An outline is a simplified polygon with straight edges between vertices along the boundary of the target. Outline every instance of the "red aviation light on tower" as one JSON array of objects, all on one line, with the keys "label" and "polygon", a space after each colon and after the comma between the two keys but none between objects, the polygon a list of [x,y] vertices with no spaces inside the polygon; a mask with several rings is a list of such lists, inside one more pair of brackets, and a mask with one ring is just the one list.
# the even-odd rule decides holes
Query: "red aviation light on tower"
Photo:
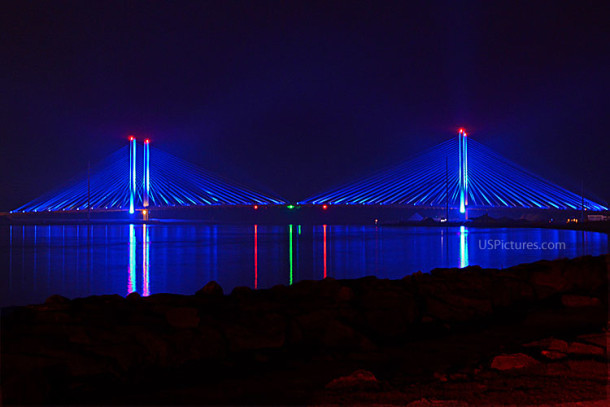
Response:
[{"label": "red aviation light on tower", "polygon": [[465,133],[464,129],[462,128],[460,128],[459,131],[460,135],[462,133]]},{"label": "red aviation light on tower", "polygon": [[150,142],[150,140],[149,139],[145,139],[144,143],[147,144],[151,143]]},{"label": "red aviation light on tower", "polygon": [[462,134],[466,137],[467,137],[467,133],[465,132]]},{"label": "red aviation light on tower", "polygon": [[132,135],[131,135],[128,137],[130,142],[131,141],[132,141],[136,138]]}]

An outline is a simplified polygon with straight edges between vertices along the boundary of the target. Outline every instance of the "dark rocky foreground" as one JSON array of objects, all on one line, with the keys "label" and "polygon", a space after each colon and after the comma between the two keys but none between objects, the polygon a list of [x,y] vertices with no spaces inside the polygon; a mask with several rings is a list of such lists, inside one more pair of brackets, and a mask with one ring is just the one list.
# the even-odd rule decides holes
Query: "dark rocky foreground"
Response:
[{"label": "dark rocky foreground", "polygon": [[136,294],[101,296],[70,300],[54,295],[43,304],[2,310],[2,404],[102,404],[109,405],[294,404],[396,404],[416,406],[489,405],[537,405],[579,401],[579,405],[607,405],[608,279],[610,272],[610,255],[528,264],[499,271],[478,268],[433,270],[430,274],[416,274],[400,280],[374,279],[307,281],[260,291],[238,288],[226,296],[218,285],[211,282],[193,296],[158,294],[143,298]]}]

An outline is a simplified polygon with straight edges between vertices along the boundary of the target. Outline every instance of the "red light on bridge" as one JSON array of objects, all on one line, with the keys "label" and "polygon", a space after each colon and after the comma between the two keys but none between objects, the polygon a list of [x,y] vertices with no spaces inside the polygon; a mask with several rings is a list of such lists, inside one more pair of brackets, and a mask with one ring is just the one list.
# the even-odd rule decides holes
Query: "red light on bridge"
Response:
[{"label": "red light on bridge", "polygon": [[258,210],[259,206],[257,205],[255,205],[253,206],[254,210]]},{"label": "red light on bridge", "polygon": [[322,207],[323,210],[327,210],[328,209],[328,205],[324,204]]},{"label": "red light on bridge", "polygon": [[144,140],[145,144],[149,144],[150,140],[149,139],[145,139],[145,142]]},{"label": "red light on bridge", "polygon": [[464,136],[467,137],[467,133],[464,132]]},{"label": "red light on bridge", "polygon": [[129,141],[132,141],[136,138],[132,135],[129,136]]},{"label": "red light on bridge", "polygon": [[464,129],[462,128],[460,128],[459,131],[459,133],[464,133]]}]

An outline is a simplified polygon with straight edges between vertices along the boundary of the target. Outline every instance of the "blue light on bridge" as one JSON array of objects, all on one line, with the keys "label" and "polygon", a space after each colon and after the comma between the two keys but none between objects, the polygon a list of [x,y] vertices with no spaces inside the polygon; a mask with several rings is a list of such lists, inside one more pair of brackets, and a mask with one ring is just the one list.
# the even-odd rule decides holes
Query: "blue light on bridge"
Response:
[{"label": "blue light on bridge", "polygon": [[132,214],[134,213],[135,205],[136,183],[136,141],[134,136],[130,136],[130,188],[129,209],[129,213]]},{"label": "blue light on bridge", "polygon": [[[516,208],[586,210],[599,211],[608,209],[606,205],[584,198],[534,174],[501,156],[467,136],[462,128],[458,136],[425,151],[398,165],[379,172],[373,176],[341,186],[324,193],[305,199],[297,204],[332,205],[396,205],[443,208],[448,204],[450,208],[456,208],[463,214],[469,208]],[[446,174],[447,163],[449,170]]]},{"label": "blue light on bridge", "polygon": [[[328,205],[402,205],[406,206],[443,207],[448,204],[463,213],[469,208],[521,208],[587,210],[593,211],[608,210],[607,206],[569,191],[524,169],[473,140],[469,140],[462,128],[459,135],[419,154],[399,165],[382,171],[373,176],[340,187],[297,203],[288,205],[288,209],[298,208],[299,204],[316,204],[327,210]],[[158,149],[152,151],[154,159],[150,160],[151,148],[147,139],[143,150],[144,166],[136,167],[136,139],[131,137],[129,146],[119,150],[94,168],[89,180],[85,177],[25,204],[12,212],[75,211],[85,208],[95,210],[128,209],[131,214],[137,209],[156,207],[225,205],[242,205],[256,208],[260,205],[285,205],[285,201],[269,194],[264,194],[228,181],[205,170]],[[450,170],[446,174],[446,162]]]},{"label": "blue light on bridge", "polygon": [[94,168],[89,178],[85,177],[35,199],[15,210],[23,213],[45,211],[70,211],[88,207],[89,202],[92,210],[118,209],[127,209],[131,215],[137,210],[151,206],[158,207],[224,205],[284,205],[285,201],[272,195],[261,193],[239,184],[228,181],[203,169],[160,150],[153,148],[154,161],[150,160],[151,149],[149,139],[144,142],[143,155],[143,165],[137,166],[136,137],[130,136],[129,146],[120,149]]}]

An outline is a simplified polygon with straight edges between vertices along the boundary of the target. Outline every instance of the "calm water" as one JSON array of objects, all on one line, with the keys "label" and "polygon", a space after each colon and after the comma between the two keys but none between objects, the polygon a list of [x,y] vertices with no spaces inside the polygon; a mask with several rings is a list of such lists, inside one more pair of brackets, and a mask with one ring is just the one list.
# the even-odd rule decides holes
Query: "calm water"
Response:
[{"label": "calm water", "polygon": [[[464,228],[347,226],[191,225],[171,225],[15,226],[0,226],[0,306],[29,304],[43,302],[49,295],[57,293],[69,297],[117,293],[123,296],[134,290],[144,295],[162,292],[192,294],[210,280],[217,280],[227,292],[238,286],[265,288],[278,284],[289,284],[303,279],[352,278],[373,275],[383,278],[400,278],[419,270],[428,271],[436,267],[463,267],[469,265],[500,268],[531,261],[609,252],[608,236],[601,233],[539,229],[486,229]],[[535,244],[558,243],[565,246],[553,249],[483,249],[485,243],[509,245],[511,241]]]}]

